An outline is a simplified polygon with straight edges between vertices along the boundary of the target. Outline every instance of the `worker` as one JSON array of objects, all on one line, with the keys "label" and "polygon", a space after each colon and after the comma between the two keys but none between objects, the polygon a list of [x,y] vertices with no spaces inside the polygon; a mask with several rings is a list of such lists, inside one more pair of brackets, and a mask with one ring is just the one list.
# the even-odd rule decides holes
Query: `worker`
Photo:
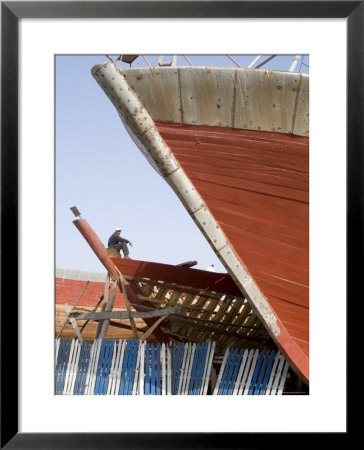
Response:
[{"label": "worker", "polygon": [[122,250],[125,258],[129,259],[129,250],[127,246],[128,243],[131,246],[133,246],[132,242],[120,236],[121,232],[122,231],[120,227],[116,227],[118,228],[115,228],[115,232],[111,235],[108,241],[108,248],[113,248],[117,250],[120,253],[121,248]]},{"label": "worker", "polygon": [[204,269],[211,272],[215,272],[215,269],[214,264],[211,264],[208,268]]}]

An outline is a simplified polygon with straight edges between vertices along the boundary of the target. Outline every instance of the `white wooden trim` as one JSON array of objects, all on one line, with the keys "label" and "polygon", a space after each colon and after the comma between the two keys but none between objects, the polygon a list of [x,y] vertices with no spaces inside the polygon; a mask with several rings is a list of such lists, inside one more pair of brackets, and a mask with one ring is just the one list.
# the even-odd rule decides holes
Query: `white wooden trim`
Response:
[{"label": "white wooden trim", "polygon": [[243,393],[243,395],[248,395],[250,387],[250,386],[254,372],[258,358],[259,354],[259,352],[260,351],[256,350],[253,357],[249,373],[245,386]]},{"label": "white wooden trim", "polygon": [[218,393],[221,381],[228,357],[230,350],[230,348],[227,348],[224,355],[223,362],[222,362],[219,374],[214,390],[213,395],[218,395]]}]

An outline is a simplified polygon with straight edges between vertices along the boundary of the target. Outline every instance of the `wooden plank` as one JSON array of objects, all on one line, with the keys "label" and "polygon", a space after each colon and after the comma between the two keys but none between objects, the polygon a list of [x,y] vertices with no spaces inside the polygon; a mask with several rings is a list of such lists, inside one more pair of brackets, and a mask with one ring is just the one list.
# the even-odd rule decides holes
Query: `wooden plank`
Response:
[{"label": "wooden plank", "polygon": [[[214,338],[218,341],[216,335],[233,336],[239,338],[243,338],[246,340],[261,341],[266,339],[257,337],[244,335],[233,332],[228,332],[222,329],[194,322],[193,319],[185,318],[181,318],[177,316],[173,316],[171,315],[168,319],[168,321],[177,323],[182,324],[186,327],[194,328],[202,330],[207,330],[214,334]],[[182,335],[179,337],[190,339],[188,336]],[[192,340],[196,338],[191,338]],[[211,323],[213,324],[213,320]]]},{"label": "wooden plank", "polygon": [[121,345],[121,349],[119,359],[119,363],[116,375],[116,379],[114,391],[114,395],[119,395],[120,391],[120,387],[122,375],[123,366],[125,357],[127,341],[123,340]]},{"label": "wooden plank", "polygon": [[[93,309],[92,312],[95,312],[98,308],[100,304],[104,297],[102,296],[101,296]],[[89,320],[87,320],[82,326],[80,330],[81,335],[83,331],[89,322]],[[96,339],[97,337],[97,332],[96,334]],[[99,323],[98,325],[100,325]]]},{"label": "wooden plank", "polygon": [[[228,296],[219,304],[219,308],[211,322],[220,322],[223,318],[232,301],[233,301],[233,297],[229,296]],[[215,336],[214,334],[216,331],[212,332],[214,333],[209,333],[204,337],[205,341],[207,339],[211,339],[218,340]]]},{"label": "wooden plank", "polygon": [[67,395],[68,394],[68,390],[69,378],[70,378],[72,365],[73,359],[74,350],[75,350],[76,339],[72,339],[71,343],[69,356],[68,359],[67,369],[65,375],[65,379],[63,387],[63,395]]},{"label": "wooden plank", "polygon": [[175,306],[175,307],[160,309],[146,312],[142,312],[132,311],[130,313],[127,311],[115,311],[92,313],[79,313],[75,312],[71,313],[72,319],[79,320],[88,320],[86,319],[94,320],[117,319],[127,319],[131,316],[134,318],[149,318],[178,313],[182,310],[180,306]]},{"label": "wooden plank", "polygon": [[119,395],[123,395],[125,394],[128,377],[128,373],[131,361],[132,353],[132,340],[128,340],[126,345],[122,371],[120,384]]},{"label": "wooden plank", "polygon": [[[190,294],[196,296],[201,296],[213,299],[220,299],[226,294],[222,293],[216,293],[215,291],[211,291],[182,285],[175,283],[169,283],[164,281],[158,280],[152,280],[145,278],[135,276],[131,276],[125,275],[125,279],[129,281],[134,285],[137,283],[142,283],[147,286],[151,287],[153,293],[153,288],[160,288],[160,287],[164,289],[164,295],[161,296],[162,299],[169,290],[178,292],[181,294]],[[153,294],[145,294],[142,287],[141,291],[141,295],[151,298],[149,297]],[[241,294],[237,297],[242,297],[242,292]]]},{"label": "wooden plank", "polygon": [[91,375],[91,382],[90,386],[89,395],[94,395],[97,374],[99,363],[100,355],[102,343],[102,339],[98,339],[95,355],[93,371]]},{"label": "wooden plank", "polygon": [[[238,318],[244,307],[244,299],[242,298],[238,298],[233,300],[233,304],[231,306],[230,310],[226,315],[223,321],[225,325],[225,330],[228,331],[232,331],[232,328],[235,329],[240,326],[234,323]],[[220,339],[220,343],[223,345],[228,341],[229,337],[227,336],[226,338]]]},{"label": "wooden plank", "polygon": [[141,356],[140,359],[140,365],[139,384],[139,395],[144,395],[144,383],[145,363],[145,342],[141,342],[140,345]]},{"label": "wooden plank", "polygon": [[256,384],[254,385],[252,385],[251,390],[250,392],[254,395],[258,395],[260,389],[261,383],[263,379],[264,373],[268,362],[269,356],[267,351],[263,351],[262,353],[264,354],[263,359],[259,372],[259,374],[256,380]]},{"label": "wooden plank", "polygon": [[101,342],[100,354],[99,355],[97,366],[95,382],[95,386],[93,392],[93,394],[98,395],[99,393],[99,389],[101,374],[101,370],[104,358],[106,344],[106,340],[100,338]]},{"label": "wooden plank", "polygon": [[114,376],[114,370],[116,358],[117,348],[117,343],[115,339],[114,341],[111,358],[111,362],[108,380],[107,386],[106,395],[110,395]]},{"label": "wooden plank", "polygon": [[254,353],[254,356],[253,356],[250,368],[245,385],[244,392],[243,390],[243,395],[248,395],[251,383],[257,362],[259,354],[259,352],[257,349]]},{"label": "wooden plank", "polygon": [[219,395],[225,395],[226,393],[227,387],[229,384],[237,351],[237,349],[231,349],[228,357],[223,375],[221,381],[219,389]]},{"label": "wooden plank", "polygon": [[135,371],[133,384],[132,395],[137,395],[138,390],[139,386],[140,376],[141,356],[141,347],[142,343],[138,341],[137,346],[137,358]]},{"label": "wooden plank", "polygon": [[[89,281],[87,281],[82,290],[78,298],[75,303],[71,309],[72,312],[76,307],[83,295],[89,283]],[[66,318],[63,325],[60,330],[57,336],[58,339],[61,336],[62,332],[66,325],[68,321],[68,317],[66,317]]]},{"label": "wooden plank", "polygon": [[222,379],[226,364],[230,351],[230,349],[226,349],[222,363],[222,365],[221,365],[218,377],[214,390],[213,395],[218,395],[219,390],[221,381]]},{"label": "wooden plank", "polygon": [[189,385],[191,377],[196,350],[198,344],[192,344],[192,349],[191,354],[190,361],[187,373],[187,378],[184,392],[187,396],[189,393]]},{"label": "wooden plank", "polygon": [[[182,293],[175,291],[172,295],[171,299],[158,300],[154,298],[150,298],[140,295],[138,295],[139,299],[143,301],[149,302],[154,304],[163,305],[169,305],[167,306],[174,305],[180,305],[181,307],[181,311],[186,310],[186,311],[190,311],[197,310],[195,311],[200,311],[202,310],[198,307],[194,306],[193,305],[189,306],[182,304],[178,304],[178,300],[182,294]],[[176,295],[177,301],[172,301],[172,298],[175,293]]]},{"label": "wooden plank", "polygon": [[284,367],[282,373],[281,380],[280,380],[277,392],[277,395],[282,395],[285,382],[289,365],[287,361],[285,361]]},{"label": "wooden plank", "polygon": [[270,356],[269,355],[269,360],[262,384],[259,393],[259,395],[264,395],[265,393],[266,387],[269,379],[273,364],[274,360],[275,354],[274,350],[272,350]]},{"label": "wooden plank", "polygon": [[117,371],[121,349],[121,339],[119,339],[118,342],[115,341],[113,356],[113,359],[110,371],[110,380],[108,386],[108,395],[115,395],[115,387],[116,381]]},{"label": "wooden plank", "polygon": [[232,395],[235,385],[237,378],[238,371],[240,367],[241,363],[243,357],[244,349],[240,349],[240,350],[238,353],[238,355],[234,365],[234,369],[231,377],[231,381],[229,386],[227,392],[228,395]]},{"label": "wooden plank", "polygon": [[206,373],[204,377],[204,382],[202,390],[202,394],[205,395],[207,394],[209,381],[211,370],[214,353],[215,347],[215,342],[212,342],[210,346],[209,358],[208,361]]},{"label": "wooden plank", "polygon": [[[197,318],[201,315],[203,307],[205,306],[208,300],[204,297],[199,297],[194,305],[195,306],[200,309],[189,312],[188,317],[191,318]],[[200,331],[193,330],[189,329],[191,330],[186,330],[184,334],[187,336],[195,337],[197,338],[201,335]]]},{"label": "wooden plank", "polygon": [[108,394],[107,393],[108,384],[110,383],[110,372],[111,364],[113,356],[114,350],[115,341],[114,339],[110,339],[109,350],[109,355],[105,373],[104,376],[103,389],[102,394],[104,395]]},{"label": "wooden plank", "polygon": [[74,318],[70,317],[71,312],[69,307],[67,303],[64,304],[64,309],[65,309],[69,319],[75,331],[77,337],[80,343],[84,342],[83,341],[83,340],[76,322]]},{"label": "wooden plank", "polygon": [[161,395],[161,376],[160,357],[160,343],[157,343],[156,350],[156,395]]},{"label": "wooden plank", "polygon": [[146,344],[145,351],[145,395],[149,395],[150,393],[150,385],[151,387],[150,374],[151,367],[150,360],[150,346],[147,342]]},{"label": "wooden plank", "polygon": [[89,389],[90,380],[92,368],[93,367],[94,355],[96,345],[96,341],[93,341],[95,342],[91,345],[90,354],[90,358],[88,368],[88,370],[86,374],[85,384],[84,395],[88,395]]},{"label": "wooden plank", "polygon": [[[123,293],[126,306],[129,313],[131,312],[130,304],[129,301],[125,286],[126,281],[125,280],[121,272],[116,268],[117,271],[119,275],[118,286],[119,284],[119,290],[121,286],[121,292]],[[138,339],[138,336],[135,322],[133,317],[131,315],[129,316],[133,334],[135,339]]]},{"label": "wooden plank", "polygon": [[240,384],[241,379],[246,363],[249,351],[248,349],[242,349],[243,351],[242,359],[240,365],[238,373],[236,378],[232,395],[237,395]]},{"label": "wooden plank", "polygon": [[[185,339],[185,336],[182,336],[176,333],[171,332],[170,330],[166,328],[162,328],[162,330],[165,334],[176,337],[180,339]],[[189,340],[191,341],[200,342],[205,342],[203,341],[198,339],[194,339],[190,338]]]},{"label": "wooden plank", "polygon": [[[116,282],[114,282],[113,285],[109,300],[108,301],[106,308],[106,312],[112,311],[115,300],[116,294],[115,289],[116,291]],[[100,331],[98,336],[101,340],[102,339],[106,338],[107,331],[110,321],[110,319],[106,319],[99,323],[99,326],[101,322],[101,326]]]},{"label": "wooden plank", "polygon": [[161,347],[161,376],[162,382],[161,391],[161,395],[166,395],[166,352],[165,343],[163,343]]},{"label": "wooden plank", "polygon": [[[191,304],[196,297],[194,294],[188,294],[183,301],[183,303],[182,304],[187,306],[191,305]],[[170,326],[172,331],[174,332],[178,332],[178,333],[183,335],[183,331],[181,334],[182,327],[181,329],[181,326],[176,326],[176,324],[172,324],[171,322]],[[187,316],[188,314],[189,313],[185,312],[180,315],[182,316]]]},{"label": "wooden plank", "polygon": [[74,390],[76,379],[78,369],[78,365],[80,357],[81,349],[81,345],[78,341],[76,348],[76,351],[73,363],[72,371],[70,380],[69,391],[69,395],[72,395],[74,392]]},{"label": "wooden plank", "polygon": [[[201,319],[210,321],[213,315],[215,315],[215,311],[221,300],[221,296],[218,296],[218,297],[210,299],[209,303],[207,307],[204,311],[201,317]],[[211,335],[210,334],[210,333],[206,331],[201,334],[200,337],[203,340],[208,340],[207,336]]]},{"label": "wooden plank", "polygon": [[189,346],[189,344],[188,343],[183,345],[183,350],[181,368],[180,380],[179,382],[177,394],[180,395],[181,395],[182,387],[183,384],[184,386],[185,375],[187,362],[187,358]]},{"label": "wooden plank", "polygon": [[168,317],[167,315],[161,317],[142,335],[139,339],[141,342],[147,339],[160,324],[160,323]]},{"label": "wooden plank", "polygon": [[167,395],[172,395],[172,386],[171,379],[172,381],[171,372],[171,351],[169,346],[166,346],[167,356]]}]

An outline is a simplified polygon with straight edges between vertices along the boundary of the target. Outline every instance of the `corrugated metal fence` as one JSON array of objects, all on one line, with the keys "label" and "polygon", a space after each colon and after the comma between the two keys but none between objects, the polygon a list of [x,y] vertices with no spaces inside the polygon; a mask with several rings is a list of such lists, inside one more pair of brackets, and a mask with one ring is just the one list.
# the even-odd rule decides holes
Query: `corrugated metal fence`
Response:
[{"label": "corrugated metal fence", "polygon": [[[97,339],[92,343],[85,341],[81,344],[75,339],[56,339],[55,372],[55,394],[72,395],[204,395],[208,393],[212,363],[215,349],[215,342],[209,342],[200,344],[182,343],[169,345],[161,344],[154,345],[134,340]],[[224,356],[217,381],[212,394],[217,395],[271,395],[282,394],[288,368],[288,364],[279,352],[237,349],[227,349]]]}]

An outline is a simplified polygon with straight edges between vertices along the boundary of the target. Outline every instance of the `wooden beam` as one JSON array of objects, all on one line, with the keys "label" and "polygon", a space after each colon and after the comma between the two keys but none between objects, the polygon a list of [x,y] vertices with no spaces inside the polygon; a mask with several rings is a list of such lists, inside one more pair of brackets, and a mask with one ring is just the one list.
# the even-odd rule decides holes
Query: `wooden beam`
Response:
[{"label": "wooden beam", "polygon": [[163,315],[178,314],[181,310],[181,306],[176,306],[174,307],[144,312],[130,311],[132,312],[124,311],[110,311],[90,313],[82,313],[74,312],[70,313],[70,318],[77,320],[95,320],[124,319],[129,319],[130,317],[137,318],[147,318],[158,317]]},{"label": "wooden beam", "polygon": [[[102,301],[104,296],[102,295],[99,299],[92,311],[93,312],[95,312],[99,306]],[[81,334],[89,322],[89,320],[87,320],[83,325],[80,330],[80,332]]]},{"label": "wooden beam", "polygon": [[160,324],[161,322],[167,318],[167,316],[162,316],[140,337],[140,341],[143,341],[147,339]]},{"label": "wooden beam", "polygon": [[67,303],[64,304],[64,309],[65,309],[69,319],[75,331],[77,337],[80,343],[82,344],[83,340],[76,322],[75,319],[70,317],[71,313],[71,311]]},{"label": "wooden beam", "polygon": [[[216,334],[226,335],[244,339],[260,341],[268,339],[266,338],[262,338],[254,337],[227,331],[211,326],[200,324],[192,321],[195,319],[182,318],[172,315],[167,320],[179,323],[188,328],[194,328],[202,330],[207,330]],[[188,339],[190,336],[184,336]]]},{"label": "wooden beam", "polygon": [[181,340],[185,340],[197,342],[205,342],[205,341],[197,339],[191,339],[193,338],[188,339],[184,336],[178,334],[168,329],[163,327],[162,330],[165,333],[172,336],[179,338]]},{"label": "wooden beam", "polygon": [[[159,280],[153,280],[140,277],[125,276],[126,279],[133,282],[133,284],[139,282],[147,284],[149,286],[154,286],[181,292],[181,293],[192,294],[196,296],[203,296],[207,297],[211,299],[218,299],[222,301],[225,294],[221,293],[222,294],[217,294],[216,292],[212,292],[204,290],[192,288],[191,287],[177,284],[164,282]],[[243,298],[242,294],[236,298],[241,297]]]},{"label": "wooden beam", "polygon": [[[154,298],[146,297],[142,295],[138,295],[138,296],[140,300],[150,302],[156,304],[164,304],[168,305],[170,303],[168,299],[163,300],[159,300]],[[182,302],[180,305],[182,309],[191,310],[197,310],[203,312],[200,307],[193,306],[187,305],[189,306],[184,306]]]},{"label": "wooden beam", "polygon": [[[208,323],[212,326],[218,326],[231,327],[242,328],[250,330],[257,330],[266,331],[266,329],[262,326],[258,327],[258,326],[239,325],[234,323],[220,321],[216,322],[210,319],[205,319],[197,317],[184,316],[183,320],[190,320]],[[181,319],[182,319],[182,317],[180,316],[174,316],[173,314],[173,317],[177,317]]]},{"label": "wooden beam", "polygon": [[[118,284],[121,291],[123,293],[126,306],[129,313],[131,312],[130,304],[129,302],[125,284],[127,283],[124,278],[120,271],[116,268],[118,272],[119,276]],[[130,317],[130,321],[133,332],[134,338],[138,340],[138,337],[136,325],[133,317],[131,315]]]},{"label": "wooden beam", "polygon": [[[89,279],[84,286],[78,298],[75,303],[71,309],[72,312],[76,307],[83,295],[89,283]],[[68,317],[67,316],[62,327],[57,336],[57,338],[59,338],[62,332],[68,321]]]},{"label": "wooden beam", "polygon": [[[111,320],[109,325],[115,327],[115,328],[119,328],[123,329],[132,330],[131,325],[125,324]],[[139,328],[137,326],[137,331],[143,333],[144,333],[149,330],[148,329],[147,327]]]},{"label": "wooden beam", "polygon": [[[112,291],[106,307],[106,312],[110,312],[112,311],[116,296],[116,291],[115,293],[116,287],[116,282],[114,282],[112,289]],[[101,329],[99,335],[99,339],[104,339],[107,333],[108,328],[110,321],[111,320],[105,320],[102,322]]]}]

